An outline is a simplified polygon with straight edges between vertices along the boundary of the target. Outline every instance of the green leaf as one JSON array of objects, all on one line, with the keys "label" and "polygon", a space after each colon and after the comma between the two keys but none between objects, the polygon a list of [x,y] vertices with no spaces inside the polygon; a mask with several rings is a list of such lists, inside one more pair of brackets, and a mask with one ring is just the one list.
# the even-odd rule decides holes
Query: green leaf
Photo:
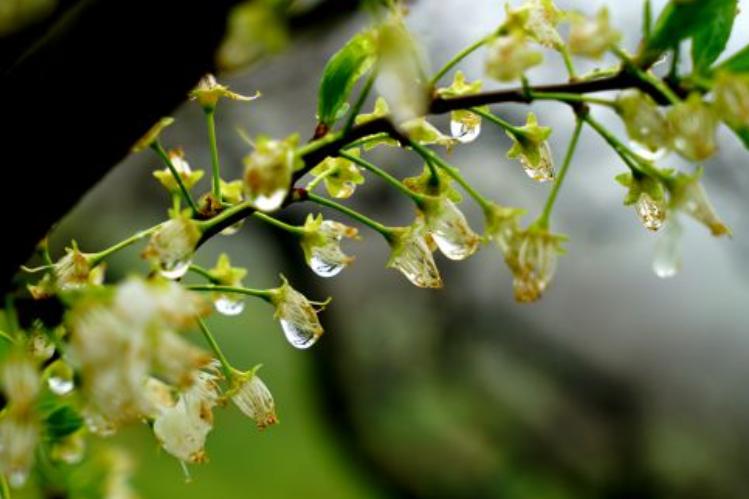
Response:
[{"label": "green leaf", "polygon": [[73,433],[82,427],[84,422],[81,416],[70,405],[61,405],[56,408],[47,414],[44,421],[46,432],[49,438],[53,440],[57,440],[65,437]]},{"label": "green leaf", "polygon": [[347,105],[347,101],[356,82],[370,70],[375,60],[376,46],[371,32],[365,32],[356,35],[338,52],[327,62],[320,85],[318,101],[318,120],[325,125],[332,126],[341,115],[342,108]]},{"label": "green leaf", "polygon": [[705,73],[725,49],[731,33],[738,8],[738,4],[737,0],[726,0],[716,7],[711,18],[710,22],[705,23],[705,28],[694,35],[692,45],[692,57],[695,73]]},{"label": "green leaf", "polygon": [[749,127],[744,126],[740,128],[732,128],[732,129],[743,143],[746,148],[749,149]]},{"label": "green leaf", "polygon": [[718,68],[735,73],[749,73],[749,45],[748,45],[718,66]]},{"label": "green leaf", "polygon": [[720,12],[724,11],[729,4],[735,4],[736,0],[698,0],[691,2],[672,0],[664,8],[657,20],[646,46],[646,53],[651,57],[671,48],[683,40],[699,35],[703,31],[712,28],[712,21],[718,17]]}]

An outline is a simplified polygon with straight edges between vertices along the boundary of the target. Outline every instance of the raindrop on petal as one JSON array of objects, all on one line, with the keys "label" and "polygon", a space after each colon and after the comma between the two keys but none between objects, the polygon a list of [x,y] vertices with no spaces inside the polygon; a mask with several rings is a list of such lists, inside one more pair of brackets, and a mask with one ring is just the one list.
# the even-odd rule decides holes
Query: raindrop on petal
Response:
[{"label": "raindrop on petal", "polygon": [[340,273],[346,266],[342,261],[332,261],[324,259],[319,253],[313,253],[310,258],[309,265],[312,270],[320,277],[333,277]]},{"label": "raindrop on petal", "polygon": [[298,349],[307,349],[315,344],[320,335],[314,330],[304,328],[293,322],[282,318],[280,321],[283,331],[289,343],[294,347]]},{"label": "raindrop on petal", "polygon": [[654,200],[651,196],[643,192],[640,195],[635,207],[638,217],[645,228],[652,231],[658,231],[663,226],[666,216],[666,210],[665,201],[662,200],[658,201]]},{"label": "raindrop on petal", "polygon": [[52,376],[47,379],[50,391],[57,395],[62,396],[66,395],[72,391],[75,385],[72,379],[59,376]]}]

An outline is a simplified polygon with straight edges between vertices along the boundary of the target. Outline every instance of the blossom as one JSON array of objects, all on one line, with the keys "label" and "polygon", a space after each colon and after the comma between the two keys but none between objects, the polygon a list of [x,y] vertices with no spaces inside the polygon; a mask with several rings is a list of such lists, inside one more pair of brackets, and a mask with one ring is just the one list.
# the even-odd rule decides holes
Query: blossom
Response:
[{"label": "blossom", "polygon": [[191,262],[195,249],[201,237],[201,232],[196,223],[189,217],[189,209],[181,213],[174,213],[171,219],[161,225],[153,234],[142,256],[153,263],[160,271],[162,276],[172,279],[181,278],[187,271]]},{"label": "blossom", "polygon": [[723,71],[717,74],[713,90],[715,97],[715,110],[717,115],[730,126],[736,128],[749,127],[749,75],[745,74],[734,74]]},{"label": "blossom", "polygon": [[521,216],[525,214],[525,210],[517,208],[503,206],[496,203],[491,203],[485,211],[486,227],[484,236],[485,240],[494,242],[499,247],[503,254],[507,252],[510,248],[510,244],[515,235],[518,230],[518,221]]},{"label": "blossom", "polygon": [[628,192],[623,203],[628,206],[634,205],[636,213],[642,224],[645,228],[654,231],[660,230],[666,220],[667,212],[667,202],[665,196],[665,189],[662,183],[658,180],[646,175],[640,174],[636,177],[631,173],[627,173],[616,176],[616,180],[622,185],[628,188]]},{"label": "blossom", "polygon": [[[181,179],[183,184],[187,190],[191,189],[200,181],[204,174],[202,170],[192,171],[189,164],[184,157],[184,151],[178,148],[170,150],[168,153],[169,160]],[[162,170],[157,170],[153,172],[154,177],[171,193],[178,193],[180,189],[177,182],[169,168],[165,168]]]},{"label": "blossom", "polygon": [[511,159],[519,159],[527,175],[534,180],[541,182],[551,181],[554,177],[554,166],[549,145],[547,140],[551,133],[551,128],[539,126],[535,114],[529,112],[526,125],[513,130],[508,130],[507,134],[514,143],[506,156]]},{"label": "blossom", "polygon": [[571,26],[569,40],[569,47],[572,53],[596,59],[600,59],[610,48],[619,42],[621,38],[621,34],[612,28],[609,21],[609,13],[607,7],[602,7],[598,12],[594,20],[581,15],[575,15],[571,17]]},{"label": "blossom", "polygon": [[[452,137],[462,143],[467,143],[471,142],[477,138],[481,129],[481,118],[478,114],[465,110],[457,110],[451,112],[451,131]],[[452,84],[446,88],[441,88],[437,90],[437,95],[447,99],[456,97],[475,94],[481,91],[483,83],[479,81],[468,83],[462,71],[457,71]]]},{"label": "blossom", "polygon": [[58,292],[80,290],[88,286],[97,286],[103,284],[106,265],[92,265],[92,255],[81,252],[75,244],[70,248],[66,248],[66,255],[57,261],[52,268],[52,274],[46,274],[37,284],[27,286],[33,298],[40,299],[52,296]]},{"label": "blossom", "polygon": [[521,77],[527,69],[540,64],[543,60],[542,53],[528,46],[526,37],[517,31],[499,37],[488,46],[488,52],[485,64],[486,74],[499,81],[504,82],[515,80]]},{"label": "blossom", "polygon": [[191,99],[196,100],[200,106],[207,110],[211,110],[215,108],[218,102],[222,98],[226,98],[231,100],[248,101],[252,101],[261,96],[259,91],[253,96],[246,96],[230,91],[228,87],[218,83],[212,74],[207,74],[199,81],[198,85],[190,94]]},{"label": "blossom", "polygon": [[513,284],[515,299],[519,302],[532,302],[538,300],[553,278],[556,269],[557,255],[563,252],[561,244],[567,239],[563,236],[554,234],[545,229],[532,226],[527,229],[517,231],[510,242],[510,246],[505,255],[505,260],[513,275]]},{"label": "blossom", "polygon": [[444,146],[448,151],[455,145],[456,140],[443,134],[433,125],[424,118],[420,117],[408,121],[400,125],[401,131],[413,141],[422,145],[429,145],[434,144]]},{"label": "blossom", "polygon": [[[356,116],[355,121],[355,125],[362,125],[377,119],[383,118],[389,116],[390,112],[389,106],[384,98],[381,96],[376,99],[373,111],[370,113],[363,113]],[[398,141],[387,136],[383,136],[375,138],[375,136],[364,137],[366,140],[363,145],[364,150],[370,150],[380,145],[385,145],[393,147],[399,147],[399,142]]]},{"label": "blossom", "polygon": [[256,209],[263,211],[273,211],[280,208],[291,187],[293,173],[297,164],[294,148],[298,140],[298,136],[294,135],[282,141],[270,139],[266,137],[259,137],[253,152],[245,157],[244,183],[245,191],[249,200]]},{"label": "blossom", "polygon": [[213,417],[212,410],[219,401],[218,375],[211,371],[199,371],[190,387],[181,392],[177,401],[174,405],[161,408],[160,414],[154,419],[153,430],[155,436],[164,450],[183,462],[192,463],[201,463],[206,461],[205,444],[208,433],[213,429]]},{"label": "blossom", "polygon": [[336,275],[355,259],[343,253],[340,246],[341,241],[344,237],[350,239],[356,238],[358,233],[357,229],[345,225],[341,223],[329,220],[323,220],[322,215],[314,216],[309,213],[303,228],[304,232],[301,238],[301,245],[305,255],[306,262],[315,273],[323,277],[331,277]]},{"label": "blossom", "polygon": [[294,347],[300,349],[306,349],[314,345],[324,332],[317,315],[319,311],[323,310],[329,301],[320,303],[310,301],[298,291],[292,288],[285,277],[281,275],[282,285],[278,288],[271,290],[270,300],[275,308],[274,317],[280,322],[287,341]]},{"label": "blossom", "polygon": [[664,117],[651,97],[637,89],[629,89],[621,92],[616,101],[616,110],[624,122],[628,136],[633,141],[647,149],[651,154],[671,147],[672,141],[672,131],[668,120]]},{"label": "blossom", "polygon": [[564,13],[556,7],[552,0],[526,0],[520,7],[513,9],[506,4],[506,20],[501,31],[521,32],[540,44],[560,51],[564,44],[556,28],[557,24],[563,19]]},{"label": "blossom", "polygon": [[454,260],[463,260],[474,254],[479,249],[480,238],[470,227],[465,217],[456,204],[445,196],[425,198],[422,209],[426,224],[427,230],[441,252],[448,258]]},{"label": "blossom", "polygon": [[396,229],[390,241],[391,251],[387,267],[398,270],[414,285],[424,288],[441,288],[443,283],[432,254],[432,250],[427,240],[428,235],[422,219],[418,218],[411,226]]},{"label": "blossom", "polygon": [[730,228],[719,218],[700,181],[702,174],[701,168],[693,175],[678,173],[670,189],[671,193],[671,206],[675,209],[682,211],[707,227],[715,237],[730,236],[731,232]]},{"label": "blossom", "polygon": [[140,152],[152,146],[157,141],[159,136],[164,129],[174,123],[174,119],[170,117],[163,117],[147,131],[145,135],[142,137],[132,146],[131,151],[134,153]]},{"label": "blossom", "polygon": [[[236,287],[242,287],[242,279],[247,275],[247,270],[240,267],[232,267],[230,260],[227,254],[223,253],[219,257],[217,263],[209,272],[211,278],[215,283],[223,286]],[[224,293],[214,293],[214,305],[217,311],[225,315],[239,315],[244,309],[244,300],[241,295]]]},{"label": "blossom", "polygon": [[273,396],[265,384],[257,374],[260,365],[249,372],[238,374],[238,384],[231,398],[237,407],[248,417],[254,421],[259,429],[263,429],[278,422]]},{"label": "blossom", "polygon": [[[351,161],[342,157],[327,157],[309,172],[316,177],[322,177],[327,191],[333,198],[344,199],[348,198],[354,194],[356,186],[364,183],[365,179],[359,167]],[[354,150],[347,153],[357,156],[359,155],[359,150]]]},{"label": "blossom", "polygon": [[703,101],[699,93],[692,93],[686,100],[673,106],[669,111],[667,116],[673,132],[674,142],[674,148],[684,157],[693,161],[702,161],[713,155],[716,149],[716,141],[717,119],[712,108]]}]

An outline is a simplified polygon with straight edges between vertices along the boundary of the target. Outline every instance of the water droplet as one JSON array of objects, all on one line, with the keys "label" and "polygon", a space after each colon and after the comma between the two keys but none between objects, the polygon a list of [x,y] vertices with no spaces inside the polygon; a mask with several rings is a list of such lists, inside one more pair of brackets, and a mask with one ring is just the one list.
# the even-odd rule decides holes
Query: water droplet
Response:
[{"label": "water droplet", "polygon": [[267,196],[265,195],[257,195],[252,202],[256,209],[265,212],[273,211],[280,208],[287,194],[286,189],[279,189]]},{"label": "water droplet", "polygon": [[297,324],[288,320],[282,318],[280,321],[281,326],[288,342],[294,347],[298,349],[307,349],[314,345],[320,336],[315,331],[301,327]]},{"label": "water droplet", "polygon": [[472,142],[478,137],[481,131],[481,126],[480,121],[477,125],[466,124],[464,121],[452,120],[450,125],[452,137],[465,144]]},{"label": "water droplet", "polygon": [[643,192],[638,199],[635,207],[638,217],[645,228],[652,231],[658,231],[663,226],[666,216],[666,209],[664,200],[658,201],[654,200],[651,196]]},{"label": "water droplet", "polygon": [[48,385],[50,390],[55,394],[61,396],[67,395],[72,391],[74,387],[74,383],[73,379],[60,376],[52,376],[48,378]]},{"label": "water droplet", "polygon": [[244,220],[241,220],[236,223],[232,225],[227,227],[220,232],[221,235],[226,236],[231,236],[237,233],[241,229],[244,224]]},{"label": "water droplet", "polygon": [[645,159],[651,161],[657,161],[664,158],[667,154],[669,150],[665,147],[662,147],[656,150],[653,150],[637,141],[631,140],[630,139],[629,144],[633,152]]},{"label": "water droplet", "polygon": [[653,262],[653,272],[660,278],[664,279],[674,277],[680,269],[681,265],[681,256],[680,245],[681,227],[675,219],[671,219],[666,225],[662,235],[656,243],[655,254]]},{"label": "water droplet", "polygon": [[160,274],[167,279],[178,279],[184,276],[188,270],[191,263],[191,259],[180,260],[162,261],[161,264]]},{"label": "water droplet", "polygon": [[454,204],[448,201],[443,205],[438,214],[430,222],[430,234],[440,251],[448,258],[454,260],[463,260],[474,254],[478,250],[480,239],[478,235],[473,232],[464,216]]},{"label": "water droplet", "polygon": [[219,295],[214,301],[215,308],[220,314],[228,316],[235,316],[241,314],[244,310],[245,306],[245,302],[242,298],[238,299],[227,295]]},{"label": "water droplet", "polygon": [[9,472],[8,477],[8,481],[11,487],[16,489],[24,486],[28,478],[29,474],[28,470],[16,469]]},{"label": "water droplet", "polygon": [[332,277],[340,273],[344,269],[346,265],[340,262],[335,262],[323,259],[319,254],[314,254],[310,257],[309,266],[319,277]]},{"label": "water droplet", "polygon": [[539,151],[540,157],[536,165],[531,163],[526,155],[520,155],[519,159],[526,174],[532,179],[542,183],[552,181],[555,176],[553,160],[548,142],[544,142],[539,147]]}]

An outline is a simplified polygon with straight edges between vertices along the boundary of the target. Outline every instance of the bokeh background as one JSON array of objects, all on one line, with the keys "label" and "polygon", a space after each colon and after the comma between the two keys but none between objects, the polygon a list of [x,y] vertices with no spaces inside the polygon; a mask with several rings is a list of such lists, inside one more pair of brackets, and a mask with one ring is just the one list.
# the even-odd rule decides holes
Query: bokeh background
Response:
[{"label": "bokeh background", "polygon": [[[586,132],[553,216],[554,229],[569,234],[568,254],[561,259],[556,281],[540,303],[520,306],[512,301],[511,278],[497,250],[488,248],[462,264],[439,259],[447,287],[439,292],[412,288],[398,273],[384,269],[388,247],[372,233],[347,247],[358,259],[351,268],[329,281],[318,278],[305,267],[295,242],[256,221],[249,221],[237,236],[210,241],[196,261],[210,267],[221,251],[250,270],[246,283],[254,287],[274,287],[281,271],[312,298],[335,297],[322,319],[328,332],[311,351],[296,351],[286,344],[267,304],[250,301],[241,317],[209,319],[235,366],[263,365],[262,374],[275,396],[282,424],[260,433],[235,410],[220,410],[208,444],[210,464],[191,467],[193,482],[186,484],[177,461],[160,451],[146,427],[132,429],[114,439],[131,448],[136,467],[135,482],[144,497],[371,498],[391,497],[560,499],[565,498],[749,498],[749,297],[749,175],[746,152],[726,128],[719,133],[720,155],[706,165],[705,184],[719,212],[734,230],[733,240],[715,240],[699,225],[685,221],[683,270],[675,279],[659,280],[650,269],[656,237],[640,227],[632,209],[622,206],[624,191],[612,178],[625,168],[596,135]],[[281,137],[299,130],[306,137],[314,128],[317,83],[326,60],[370,18],[363,12],[297,32],[283,53],[262,59],[243,71],[219,76],[240,94],[261,90],[264,97],[250,104],[222,104],[218,112],[219,144],[225,176],[238,178],[248,147],[235,130]],[[149,172],[160,167],[155,158],[139,154],[118,165],[59,225],[51,244],[58,254],[72,237],[87,251],[102,248],[165,217],[168,200]],[[413,2],[409,21],[436,68],[463,47],[495,28],[504,14],[497,0],[421,0]],[[550,186],[530,183],[518,164],[504,158],[509,144],[501,131],[486,124],[477,143],[457,150],[450,159],[489,196],[538,214]],[[184,148],[193,167],[210,168],[202,112],[188,101],[174,113],[177,123],[165,132],[164,143]],[[412,216],[409,204],[372,177],[351,204],[389,224],[408,224]],[[558,1],[558,6],[592,13],[605,3],[631,51],[639,40],[641,2]],[[550,103],[530,106],[543,123],[553,127],[552,150],[561,159],[573,124],[567,107]],[[371,158],[396,175],[411,176],[422,168],[415,157],[390,151],[377,151]],[[548,52],[548,64],[529,73],[532,82],[558,82],[566,79],[561,61]],[[112,258],[110,277],[117,279],[133,269],[147,270],[134,249]],[[744,0],[727,54],[749,43],[749,15]],[[514,122],[522,122],[528,106],[504,105],[494,109]],[[460,65],[471,78],[483,74],[481,51]],[[301,206],[284,214],[287,220],[299,223],[311,206]],[[616,117],[607,111],[595,111],[602,121],[621,132]],[[465,207],[476,230],[482,228],[479,212]],[[674,156],[662,163],[684,167]],[[581,71],[596,66],[580,61]],[[433,121],[447,131],[446,120]]]}]

